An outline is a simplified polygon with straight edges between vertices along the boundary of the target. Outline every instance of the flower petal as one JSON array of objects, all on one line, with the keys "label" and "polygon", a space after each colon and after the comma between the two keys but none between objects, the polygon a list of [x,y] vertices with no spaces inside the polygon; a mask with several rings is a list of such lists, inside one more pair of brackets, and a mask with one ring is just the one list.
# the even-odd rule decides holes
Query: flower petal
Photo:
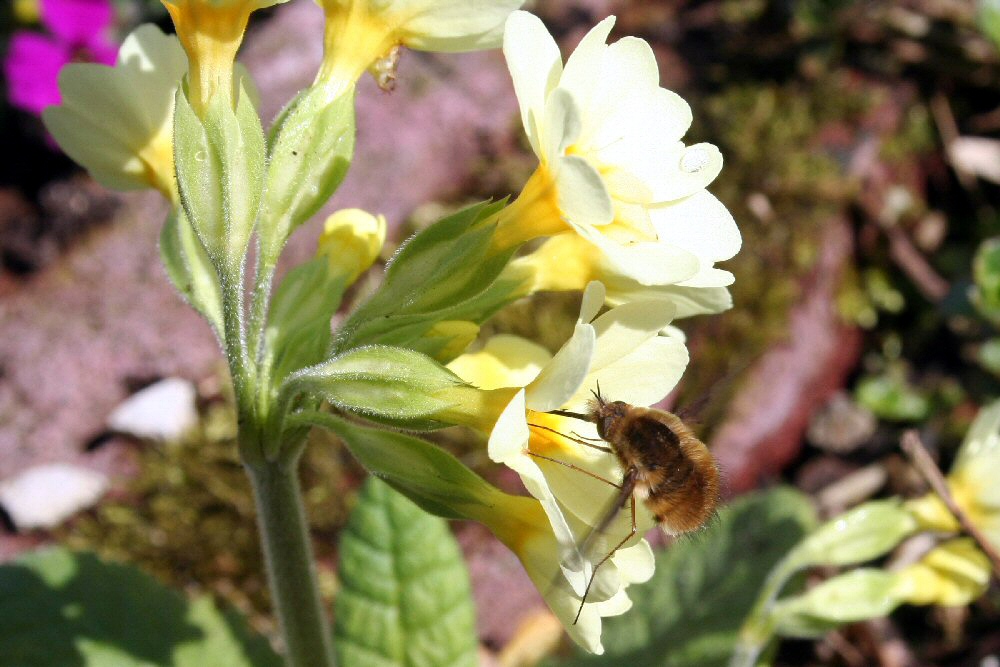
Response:
[{"label": "flower petal", "polygon": [[553,165],[554,170],[559,169],[555,166],[564,154],[568,146],[575,142],[581,130],[581,121],[578,106],[572,95],[562,88],[557,88],[548,95],[545,103],[539,137],[542,161]]},{"label": "flower petal", "polygon": [[541,20],[532,14],[522,11],[514,11],[507,20],[504,36],[503,49],[518,101],[523,125],[536,156],[541,154],[537,133],[537,124],[541,119],[549,91],[557,84],[562,71],[562,62],[558,47]]},{"label": "flower petal", "polygon": [[623,245],[607,237],[596,228],[576,224],[569,218],[568,223],[584,238],[596,246],[606,258],[609,265],[614,271],[644,285],[658,285],[679,283],[692,277],[697,273],[701,265],[697,257],[689,252],[671,245],[657,242],[638,242],[627,245]]},{"label": "flower petal", "polygon": [[597,338],[591,368],[595,370],[603,369],[638,349],[649,340],[654,337],[672,321],[676,309],[671,303],[661,300],[646,300],[623,304],[610,310],[596,319],[593,323]]},{"label": "flower petal", "polygon": [[709,192],[702,190],[686,198],[649,208],[651,219],[659,239],[685,249],[710,262],[723,261],[731,258],[740,250],[742,239],[734,218],[722,202]]},{"label": "flower petal", "polygon": [[401,17],[400,35],[404,44],[413,49],[447,52],[458,52],[500,47],[505,22],[510,14],[521,6],[525,0],[480,0],[471,6],[468,0],[395,0],[386,11],[391,15]]},{"label": "flower petal", "polygon": [[611,200],[600,174],[583,158],[571,156],[556,159],[553,163],[553,176],[557,183],[558,205],[566,221],[575,226],[595,227],[605,225],[613,220],[613,210]]},{"label": "flower petal", "polygon": [[591,281],[586,286],[583,293],[578,321],[584,323],[591,323],[598,314],[600,310],[603,306],[606,298],[606,291],[604,285],[597,281]]},{"label": "flower petal", "polygon": [[533,411],[546,412],[561,407],[577,391],[588,372],[595,342],[595,333],[593,327],[586,323],[577,323],[573,336],[566,342],[530,385],[526,386],[527,404]]},{"label": "flower petal", "polygon": [[642,347],[620,358],[611,365],[593,372],[586,381],[587,386],[600,384],[602,391],[618,400],[640,406],[651,405],[663,399],[678,383],[689,361],[688,352],[682,341],[669,336],[659,336],[646,342]]},{"label": "flower petal", "polygon": [[552,355],[542,346],[529,340],[514,335],[500,334],[490,338],[480,351],[464,354],[450,362],[447,367],[464,380],[482,389],[488,390],[503,387],[514,387],[528,385],[551,359]]},{"label": "flower petal", "polygon": [[119,52],[117,65],[113,68],[95,64],[71,64],[64,68],[58,79],[64,102],[59,106],[47,109],[42,116],[46,126],[69,156],[88,169],[99,182],[111,188],[129,189],[163,185],[173,181],[172,145],[172,113],[174,92],[187,69],[187,61],[183,50],[175,37],[165,35],[154,25],[147,24],[139,27],[126,39]]},{"label": "flower petal", "polygon": [[615,23],[615,16],[609,16],[592,28],[584,37],[567,60],[559,85],[571,92],[584,109],[589,108],[593,96],[601,81],[602,60],[607,49],[606,41]]}]

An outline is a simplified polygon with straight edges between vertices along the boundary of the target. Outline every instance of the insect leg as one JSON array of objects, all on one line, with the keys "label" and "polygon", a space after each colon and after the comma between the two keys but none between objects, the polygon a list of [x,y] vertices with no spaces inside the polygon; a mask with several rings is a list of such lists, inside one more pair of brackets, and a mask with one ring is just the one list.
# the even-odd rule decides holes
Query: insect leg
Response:
[{"label": "insect leg", "polygon": [[590,579],[585,590],[573,624],[577,623],[599,568],[608,560],[625,544],[637,534],[636,509],[636,502],[634,492],[634,468],[626,478],[625,483],[622,488],[623,492],[628,486],[631,499],[631,528],[629,534],[623,539],[606,555],[595,565]]},{"label": "insect leg", "polygon": [[[612,453],[612,450],[608,447],[595,445],[587,441],[574,432],[572,435],[567,435],[555,429],[543,425],[528,423],[530,427],[541,429],[557,434],[581,445],[593,448],[606,453]],[[597,439],[597,441],[602,441],[604,440]]]},{"label": "insect leg", "polygon": [[531,456],[564,466],[592,477],[610,485],[621,490],[622,486],[612,481],[573,464],[562,461],[543,455],[532,452],[530,450],[525,453]]}]

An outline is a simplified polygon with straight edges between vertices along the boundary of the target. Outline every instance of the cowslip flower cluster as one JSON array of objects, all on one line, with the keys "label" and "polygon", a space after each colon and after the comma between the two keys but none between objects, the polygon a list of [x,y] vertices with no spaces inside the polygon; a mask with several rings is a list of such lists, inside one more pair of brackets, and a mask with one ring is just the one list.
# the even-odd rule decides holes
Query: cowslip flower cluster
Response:
[{"label": "cowslip flower cluster", "polygon": [[[683,144],[692,113],[680,96],[661,88],[650,45],[630,37],[608,44],[613,17],[596,25],[565,63],[541,20],[518,9],[522,0],[325,0],[324,58],[313,83],[292,100],[268,129],[259,117],[252,77],[235,62],[249,15],[276,0],[163,0],[177,28],[176,38],[144,25],[126,39],[114,66],[72,64],[60,77],[63,101],[43,115],[58,142],[102,183],[118,189],[156,187],[171,205],[159,244],[168,276],[216,332],[229,361],[240,422],[240,452],[254,482],[292,470],[312,425],[334,430],[366,466],[430,512],[483,522],[514,552],[574,640],[599,654],[602,619],[629,609],[628,587],[651,576],[654,558],[641,534],[655,522],[640,502],[636,522],[639,533],[611,553],[631,527],[624,512],[602,528],[624,475],[615,454],[580,445],[580,438],[598,438],[594,425],[551,414],[553,410],[583,411],[594,390],[641,407],[655,404],[674,388],[688,363],[685,343],[672,327],[674,319],[728,309],[731,274],[714,266],[738,252],[740,233],[725,207],[704,189],[721,170],[721,153],[711,144]],[[386,239],[386,219],[357,209],[339,211],[326,220],[315,256],[274,283],[277,261],[290,235],[313,216],[339,187],[354,157],[354,91],[365,70],[387,89],[398,75],[400,48],[456,52],[502,45],[537,168],[515,200],[478,204],[445,217],[406,241],[390,260],[379,288],[330,328],[347,290],[376,260]],[[478,342],[480,329],[498,310],[519,299],[552,290],[580,292],[583,301],[572,334],[554,354],[527,339],[500,335]],[[464,424],[479,433],[492,460],[517,472],[530,495],[513,497],[494,488],[446,453],[424,441],[374,425],[419,431]],[[296,627],[301,606],[283,604],[283,581],[274,577],[276,604],[284,627]],[[310,568],[296,568],[309,587]]]}]

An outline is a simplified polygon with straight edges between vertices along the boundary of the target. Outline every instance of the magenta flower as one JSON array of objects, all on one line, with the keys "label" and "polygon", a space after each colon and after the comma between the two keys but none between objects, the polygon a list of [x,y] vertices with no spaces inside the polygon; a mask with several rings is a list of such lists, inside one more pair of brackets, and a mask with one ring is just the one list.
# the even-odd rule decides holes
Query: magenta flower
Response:
[{"label": "magenta flower", "polygon": [[52,35],[26,31],[15,31],[10,41],[10,47],[3,64],[8,87],[8,98],[12,105],[37,115],[46,107],[60,103],[61,97],[57,84],[58,72],[66,63],[83,61],[113,65],[118,47],[108,38],[108,29],[114,20],[113,9],[109,0],[41,0],[41,12],[42,22]]}]

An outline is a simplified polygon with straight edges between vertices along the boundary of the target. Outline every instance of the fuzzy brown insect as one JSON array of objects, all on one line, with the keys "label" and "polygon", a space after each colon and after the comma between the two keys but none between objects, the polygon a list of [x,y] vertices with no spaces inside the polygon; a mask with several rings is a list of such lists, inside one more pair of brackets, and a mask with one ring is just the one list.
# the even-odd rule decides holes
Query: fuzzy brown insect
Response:
[{"label": "fuzzy brown insect", "polygon": [[595,534],[604,531],[628,501],[631,506],[631,531],[595,567],[582,598],[575,622],[579,617],[598,569],[636,534],[636,497],[643,501],[661,527],[669,534],[687,533],[701,528],[714,514],[719,499],[720,479],[717,464],[708,449],[677,415],[659,409],[633,406],[623,401],[605,401],[598,390],[587,414],[556,410],[550,413],[595,423],[599,437],[611,447],[605,447],[583,438],[565,436],[583,445],[611,453],[617,457],[624,472],[621,484],[604,478],[570,464],[540,455],[535,456],[576,469],[616,487],[619,493],[609,513],[595,529]]}]

